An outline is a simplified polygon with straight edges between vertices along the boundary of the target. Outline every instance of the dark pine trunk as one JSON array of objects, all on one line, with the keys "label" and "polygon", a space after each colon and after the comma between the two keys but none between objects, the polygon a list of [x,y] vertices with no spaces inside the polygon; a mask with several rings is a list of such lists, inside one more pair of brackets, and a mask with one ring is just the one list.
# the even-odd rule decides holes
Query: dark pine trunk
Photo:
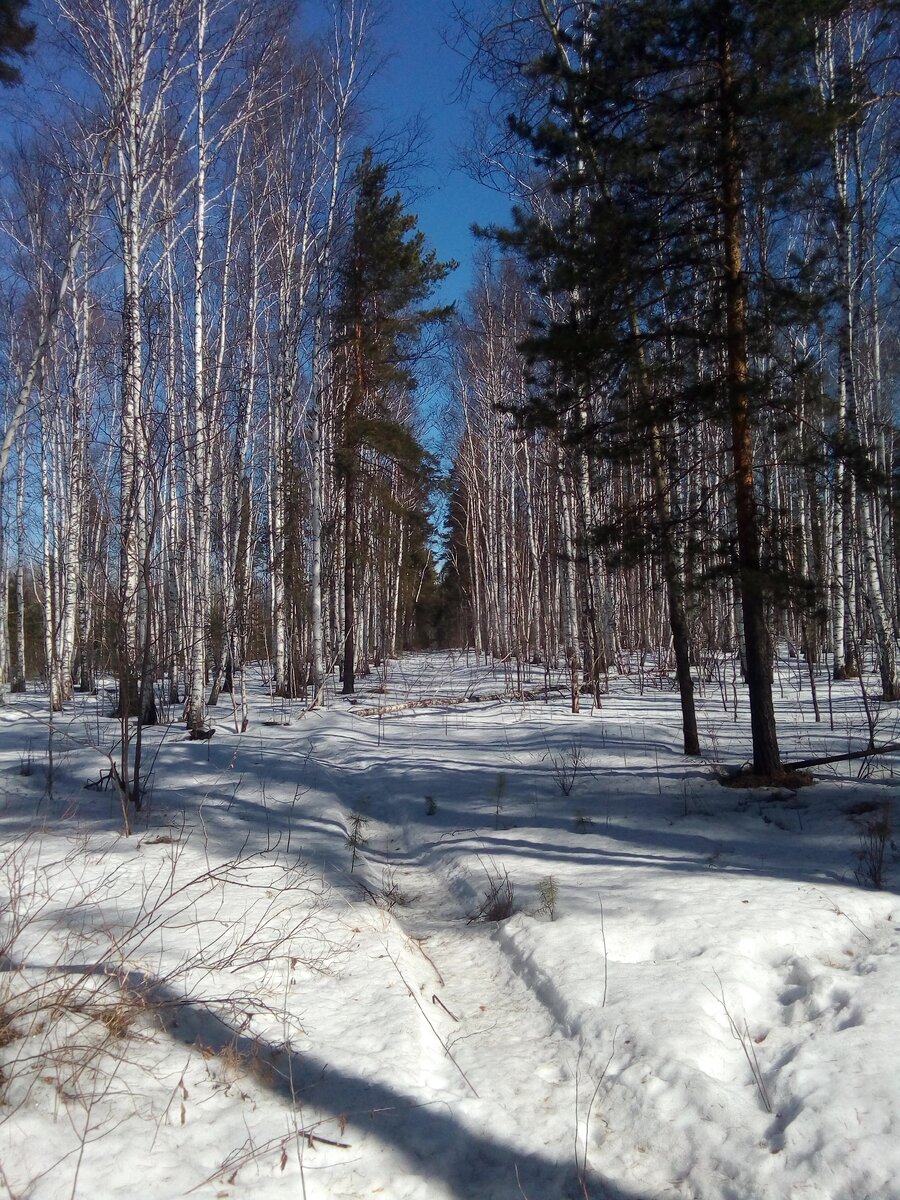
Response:
[{"label": "dark pine trunk", "polygon": [[765,613],[765,600],[761,567],[759,523],[754,482],[754,460],[749,385],[745,278],[743,270],[743,237],[741,168],[736,111],[736,94],[731,43],[727,31],[728,17],[723,13],[718,46],[720,139],[720,181],[722,206],[727,364],[727,398],[731,424],[738,549],[738,577],[742,599],[754,772],[761,775],[775,775],[781,768],[772,689],[772,646]]}]

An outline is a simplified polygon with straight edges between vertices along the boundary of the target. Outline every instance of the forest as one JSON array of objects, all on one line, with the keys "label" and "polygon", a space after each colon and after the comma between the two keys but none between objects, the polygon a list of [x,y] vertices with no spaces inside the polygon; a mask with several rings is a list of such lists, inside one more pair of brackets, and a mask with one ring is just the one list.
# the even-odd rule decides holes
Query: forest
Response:
[{"label": "forest", "polygon": [[[0,461],[9,604],[0,610],[0,669],[14,694],[40,673],[56,708],[107,673],[118,679],[118,713],[147,725],[177,707],[198,734],[220,695],[235,691],[246,723],[245,663],[269,660],[275,694],[323,700],[323,680],[337,672],[342,692],[400,650],[458,643],[495,656],[567,666],[573,703],[600,692],[623,653],[651,654],[678,680],[686,753],[698,753],[692,676],[722,653],[738,652],[751,695],[754,768],[770,775],[781,765],[770,692],[777,645],[844,680],[874,662],[885,702],[900,699],[898,654],[896,10],[892,4],[652,2],[614,5],[517,0],[508,13],[457,13],[456,38],[492,104],[475,169],[513,197],[512,227],[487,229],[465,305],[440,306],[434,291],[456,264],[439,262],[402,195],[402,130],[369,145],[364,92],[374,69],[371,4],[342,0],[314,39],[283,5],[212,0],[67,0],[51,7],[21,130],[7,141],[3,215],[5,415]],[[423,379],[439,380],[444,411],[438,426],[419,401]]]},{"label": "forest", "polygon": [[[899,3],[892,0],[415,0],[266,0],[0,0],[0,563],[8,592],[0,610],[0,1196],[4,1200],[153,1199],[314,1200],[900,1200],[900,1080],[894,1067],[900,979],[896,802],[900,719]],[[468,140],[435,166],[450,206],[462,172],[509,212],[471,211],[471,254],[448,254],[428,228],[427,131],[384,86],[393,36],[405,38],[400,71],[444,72],[430,28],[452,59]]]}]

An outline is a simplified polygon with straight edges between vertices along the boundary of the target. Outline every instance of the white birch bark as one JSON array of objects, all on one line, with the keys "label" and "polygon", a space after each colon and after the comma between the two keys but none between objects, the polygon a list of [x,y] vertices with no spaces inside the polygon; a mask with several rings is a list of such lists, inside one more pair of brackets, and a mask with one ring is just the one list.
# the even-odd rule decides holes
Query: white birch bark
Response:
[{"label": "white birch bark", "polygon": [[208,15],[207,0],[196,0],[197,32],[196,37],[195,256],[194,268],[192,497],[190,517],[193,535],[191,562],[193,600],[190,630],[190,666],[185,708],[185,722],[194,731],[201,730],[205,721],[205,702],[206,639],[209,620],[210,553],[211,544],[210,437],[207,425],[207,403],[204,352],[206,329],[204,318],[205,258],[207,212],[207,140],[206,119],[207,85],[204,77]]},{"label": "white birch bark", "polygon": [[15,581],[16,609],[15,631],[12,652],[12,674],[10,691],[14,693],[24,693],[26,689],[25,602],[25,566],[27,554],[27,536],[25,519],[26,465],[26,441],[27,427],[21,425],[18,449],[16,505],[16,558]]}]

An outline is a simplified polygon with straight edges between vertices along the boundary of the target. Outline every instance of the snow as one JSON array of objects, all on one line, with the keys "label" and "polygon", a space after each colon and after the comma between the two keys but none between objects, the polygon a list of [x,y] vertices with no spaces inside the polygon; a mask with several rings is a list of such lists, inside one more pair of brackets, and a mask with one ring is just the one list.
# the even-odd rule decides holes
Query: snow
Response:
[{"label": "snow", "polygon": [[[681,756],[677,696],[664,678],[614,677],[601,708],[570,714],[561,680],[460,654],[407,657],[322,712],[270,697],[258,675],[248,733],[236,734],[227,698],[212,713],[215,739],[191,743],[176,723],[147,731],[148,802],[130,839],[121,836],[115,795],[83,787],[106,766],[120,728],[84,696],[53,720],[53,782],[48,781],[48,723],[41,696],[21,698],[0,712],[0,883],[4,897],[0,993],[0,1197],[197,1197],[426,1200],[643,1200],[649,1198],[847,1200],[900,1197],[900,1079],[895,1069],[900,930],[893,845],[888,847],[883,890],[859,885],[861,834],[895,802],[897,758],[827,767],[801,792],[722,789],[708,762]],[[807,680],[785,662],[777,704],[785,758],[843,752],[868,740],[858,684],[819,685],[823,722],[814,722]],[[738,764],[749,750],[745,695],[730,666],[727,680],[707,683],[700,701],[700,737],[711,758]],[[491,882],[513,884],[515,912],[507,920],[474,920]],[[879,736],[889,741],[896,711],[883,707]],[[547,686],[546,700],[514,698]]]}]

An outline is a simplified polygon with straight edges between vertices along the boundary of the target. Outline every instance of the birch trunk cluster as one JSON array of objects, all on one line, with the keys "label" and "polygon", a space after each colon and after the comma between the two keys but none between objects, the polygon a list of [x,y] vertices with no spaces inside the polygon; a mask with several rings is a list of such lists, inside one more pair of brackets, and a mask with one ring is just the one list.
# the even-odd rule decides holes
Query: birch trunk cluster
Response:
[{"label": "birch trunk cluster", "polygon": [[[0,462],[4,490],[3,564],[9,598],[1,630],[3,679],[16,690],[39,668],[48,682],[53,709],[104,679],[134,758],[121,778],[139,798],[139,745],[133,730],[165,716],[202,731],[212,705],[226,703],[239,729],[247,726],[246,664],[260,662],[273,694],[318,702],[348,643],[355,645],[351,674],[381,662],[411,636],[416,595],[426,561],[426,488],[401,480],[384,457],[369,455],[355,501],[353,630],[344,628],[346,499],[334,456],[348,385],[336,368],[331,325],[336,282],[353,208],[353,170],[363,148],[362,92],[369,74],[371,10],[366,0],[339,0],[329,29],[314,39],[298,40],[287,5],[257,0],[60,0],[54,37],[67,69],[37,138],[14,155],[4,196],[6,398]],[[410,396],[395,388],[392,418],[416,434],[422,420]]]},{"label": "birch trunk cluster", "polygon": [[[734,656],[753,686],[766,690],[776,649],[846,679],[873,665],[884,701],[900,700],[900,453],[897,429],[896,237],[895,68],[868,5],[818,28],[813,80],[825,104],[850,102],[854,115],[835,128],[807,210],[781,221],[741,175],[728,124],[729,46],[720,46],[719,293],[728,335],[718,346],[697,338],[680,380],[665,379],[652,352],[636,355],[623,404],[587,386],[568,405],[541,413],[526,347],[537,323],[584,310],[578,286],[550,285],[546,264],[486,254],[447,341],[449,508],[440,588],[428,543],[429,478],[412,479],[390,456],[360,441],[351,473],[339,462],[360,384],[335,348],[335,304],[354,206],[354,172],[362,153],[372,16],[368,0],[338,0],[327,33],[298,39],[284,5],[266,0],[58,0],[55,56],[66,65],[31,141],[8,153],[2,197],[4,412],[0,446],[2,560],[8,603],[0,607],[0,673],[13,692],[41,671],[56,710],[78,689],[114,680],[108,705],[123,723],[124,782],[140,798],[139,727],[174,715],[199,734],[217,703],[247,728],[247,665],[259,663],[273,695],[323,702],[327,677],[341,672],[344,685],[427,635],[415,626],[426,596],[443,604],[437,637],[491,655],[566,671],[574,710],[588,697],[601,704],[609,674],[653,662],[656,679],[680,690],[687,754],[699,751],[692,696]],[[529,53],[572,62],[578,47],[560,37],[565,19],[592,8],[534,0],[509,37],[527,33]],[[540,163],[496,155],[521,211],[541,221],[563,202]],[[796,260],[831,298],[824,317],[776,310],[775,283]],[[705,263],[692,290],[665,285],[659,307],[674,330],[696,328],[714,286]],[[378,413],[420,440],[423,418],[412,389],[394,386],[378,399]],[[667,410],[668,392],[691,378],[700,397],[721,379],[729,401],[719,412]],[[768,359],[746,329],[748,305],[777,326],[778,354]],[[631,295],[621,316],[626,335],[641,345],[650,319]],[[511,96],[534,81],[503,78]],[[749,377],[767,381],[764,399],[749,390]]]}]

